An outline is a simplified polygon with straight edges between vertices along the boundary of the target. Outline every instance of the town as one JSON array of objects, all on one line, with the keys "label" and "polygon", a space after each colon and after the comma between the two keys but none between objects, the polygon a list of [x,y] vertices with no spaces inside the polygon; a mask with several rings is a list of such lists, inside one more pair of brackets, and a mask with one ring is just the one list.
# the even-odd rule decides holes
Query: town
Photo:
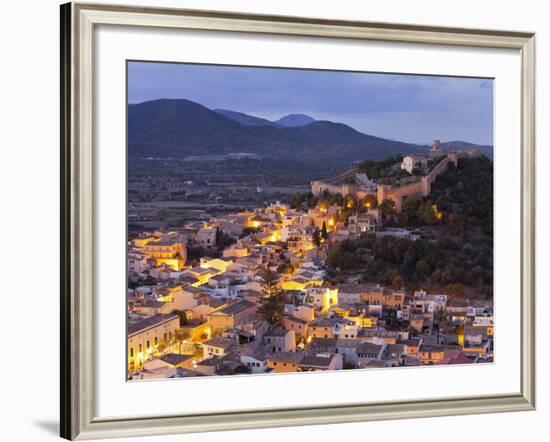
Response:
[{"label": "town", "polygon": [[[493,258],[473,249],[464,251],[473,256],[471,268],[457,270],[455,263],[443,261],[455,243],[440,231],[482,238],[479,228],[470,234],[451,212],[457,203],[444,204],[451,191],[441,188],[440,176],[470,162],[483,161],[478,150],[444,151],[436,139],[427,155],[410,155],[378,162],[366,162],[332,178],[311,181],[311,192],[294,195],[284,202],[274,201],[243,211],[220,213],[207,219],[189,220],[178,226],[133,232],[128,241],[128,270],[127,367],[129,380],[207,376],[478,363],[493,362],[493,316],[492,287],[484,265]],[[399,256],[384,257],[384,246],[395,247]],[[437,192],[441,194],[439,205],[434,203]]]}]

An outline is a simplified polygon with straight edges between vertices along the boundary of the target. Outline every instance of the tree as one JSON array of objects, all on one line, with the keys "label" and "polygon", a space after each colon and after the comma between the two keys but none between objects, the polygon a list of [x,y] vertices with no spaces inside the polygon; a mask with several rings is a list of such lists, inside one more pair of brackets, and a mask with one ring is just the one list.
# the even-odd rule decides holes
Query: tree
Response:
[{"label": "tree", "polygon": [[361,205],[366,209],[374,209],[378,207],[378,203],[377,198],[374,194],[369,194],[363,198],[362,203]]},{"label": "tree", "polygon": [[267,298],[264,298],[261,307],[258,309],[258,313],[262,319],[273,325],[279,325],[281,324],[284,311],[284,295],[280,291]]},{"label": "tree", "polygon": [[429,200],[421,205],[418,210],[418,213],[420,220],[429,225],[436,224],[438,220],[438,214],[437,207]]},{"label": "tree", "polygon": [[172,314],[175,314],[179,316],[179,323],[180,327],[185,326],[188,324],[188,320],[187,316],[185,312],[181,310],[174,310],[173,309]]},{"label": "tree", "polygon": [[216,246],[219,250],[223,250],[227,247],[235,243],[236,243],[236,239],[231,236],[224,233],[223,230],[218,227],[216,227]]},{"label": "tree", "polygon": [[453,283],[446,286],[445,291],[448,295],[461,296],[461,298],[464,294],[464,288],[463,284],[459,283]]},{"label": "tree", "polygon": [[283,263],[278,266],[277,271],[278,273],[287,274],[291,274],[294,272],[294,268],[292,265]]},{"label": "tree", "polygon": [[328,233],[326,223],[327,222],[323,221],[321,232],[321,237],[323,241],[326,241],[328,238]]},{"label": "tree", "polygon": [[317,247],[319,247],[321,243],[321,233],[319,229],[317,227],[312,235],[312,239],[314,243]]},{"label": "tree", "polygon": [[396,212],[395,202],[391,199],[384,199],[381,203],[379,207],[382,214],[385,217],[392,215],[394,215]]},{"label": "tree", "polygon": [[157,349],[158,352],[162,354],[162,353],[166,352],[165,351],[168,347],[168,343],[165,339],[161,339],[158,344]]},{"label": "tree", "polygon": [[187,330],[179,328],[175,332],[174,340],[178,343],[178,351],[180,355],[181,353],[181,344],[185,341],[190,337],[190,333]]},{"label": "tree", "polygon": [[262,278],[261,287],[262,293],[264,298],[269,298],[278,292],[278,281],[277,274],[272,271],[268,268],[262,273],[261,278]]}]

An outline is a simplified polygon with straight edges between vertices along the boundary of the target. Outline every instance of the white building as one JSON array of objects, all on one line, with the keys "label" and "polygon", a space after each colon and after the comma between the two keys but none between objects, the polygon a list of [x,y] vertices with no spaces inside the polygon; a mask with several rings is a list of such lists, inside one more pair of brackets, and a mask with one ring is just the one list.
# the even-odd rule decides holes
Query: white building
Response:
[{"label": "white building", "polygon": [[315,307],[321,309],[322,311],[326,311],[332,306],[338,304],[338,289],[336,288],[332,289],[328,287],[308,287],[306,290],[306,300],[311,303]]},{"label": "white building", "polygon": [[401,169],[406,171],[410,174],[412,174],[414,169],[426,169],[428,164],[428,158],[420,155],[408,155],[403,158],[401,165]]}]

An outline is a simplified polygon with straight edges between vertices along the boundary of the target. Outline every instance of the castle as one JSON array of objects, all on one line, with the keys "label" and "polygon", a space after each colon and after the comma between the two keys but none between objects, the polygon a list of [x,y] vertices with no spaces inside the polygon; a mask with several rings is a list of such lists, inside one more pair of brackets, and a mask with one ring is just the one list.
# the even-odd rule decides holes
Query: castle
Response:
[{"label": "castle", "polygon": [[[358,199],[362,199],[369,195],[376,196],[379,205],[386,199],[394,200],[396,211],[400,212],[403,200],[408,196],[414,195],[425,197],[430,196],[432,183],[436,180],[437,176],[447,170],[450,162],[457,166],[459,158],[476,158],[481,156],[479,149],[470,149],[445,152],[441,149],[440,140],[434,140],[431,147],[428,157],[416,155],[409,155],[404,158],[410,158],[414,165],[417,160],[423,164],[425,159],[425,164],[430,159],[440,159],[433,169],[426,174],[418,177],[408,183],[396,185],[384,184],[379,184],[369,178],[357,168],[351,169],[331,178],[324,180],[317,180],[310,182],[313,195],[318,196],[327,191],[327,192],[344,196],[351,195]],[[410,171],[402,163],[402,168],[411,173],[413,166]]]}]

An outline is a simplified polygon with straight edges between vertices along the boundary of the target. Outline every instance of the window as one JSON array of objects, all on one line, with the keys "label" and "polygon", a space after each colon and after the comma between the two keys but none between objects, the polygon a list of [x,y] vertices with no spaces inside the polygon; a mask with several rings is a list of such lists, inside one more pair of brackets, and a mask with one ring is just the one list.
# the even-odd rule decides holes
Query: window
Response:
[{"label": "window", "polygon": [[140,353],[142,352],[142,344],[139,344],[138,348]]},{"label": "window", "polygon": [[148,339],[146,343],[146,348],[149,349],[150,347],[150,342]]},{"label": "window", "polygon": [[156,336],[154,339],[155,346],[159,345],[158,344],[158,339]]},{"label": "window", "polygon": [[133,358],[134,356],[134,351],[133,347],[131,348],[130,349],[130,357]]}]

